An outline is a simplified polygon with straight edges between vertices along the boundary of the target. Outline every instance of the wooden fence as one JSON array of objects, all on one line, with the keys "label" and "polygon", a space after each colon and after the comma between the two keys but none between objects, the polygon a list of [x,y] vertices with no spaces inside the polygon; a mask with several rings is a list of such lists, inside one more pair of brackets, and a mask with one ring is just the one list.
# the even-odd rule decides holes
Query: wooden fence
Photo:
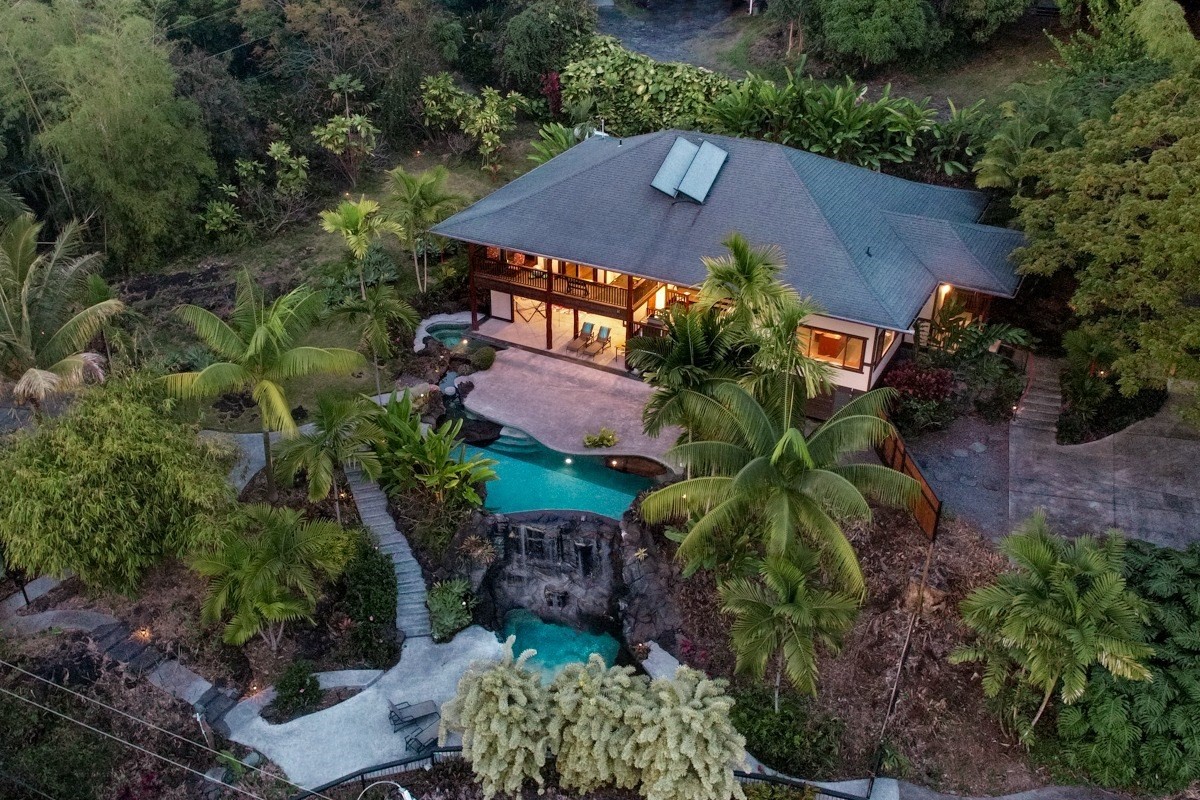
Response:
[{"label": "wooden fence", "polygon": [[911,510],[918,525],[931,541],[935,539],[941,515],[941,502],[931,486],[924,476],[916,462],[908,452],[904,442],[897,432],[877,446],[877,452],[882,462],[887,466],[915,479],[920,486],[920,494],[912,505]]}]

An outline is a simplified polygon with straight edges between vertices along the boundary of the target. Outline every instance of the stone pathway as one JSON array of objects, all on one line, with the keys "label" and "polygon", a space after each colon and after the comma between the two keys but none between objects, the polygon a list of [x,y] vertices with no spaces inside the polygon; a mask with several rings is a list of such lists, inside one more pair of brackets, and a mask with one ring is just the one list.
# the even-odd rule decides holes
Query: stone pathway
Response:
[{"label": "stone pathway", "polygon": [[1009,534],[1009,425],[1005,423],[990,424],[975,415],[958,418],[945,430],[925,433],[906,442],[926,478],[944,505],[944,511],[971,522],[992,538]]},{"label": "stone pathway", "polygon": [[1028,390],[1022,399],[1011,423],[1014,426],[1050,434],[1050,439],[1054,440],[1058,418],[1062,405],[1060,382],[1060,374],[1063,364],[1061,359],[1034,357],[1029,362],[1030,382]]},{"label": "stone pathway", "polygon": [[376,482],[368,480],[359,471],[347,471],[347,478],[363,525],[369,529],[379,545],[379,549],[391,557],[395,570],[398,594],[396,625],[406,638],[425,637],[432,635],[426,599],[426,584],[420,567],[411,550],[405,537],[397,529],[387,507],[387,498]]}]

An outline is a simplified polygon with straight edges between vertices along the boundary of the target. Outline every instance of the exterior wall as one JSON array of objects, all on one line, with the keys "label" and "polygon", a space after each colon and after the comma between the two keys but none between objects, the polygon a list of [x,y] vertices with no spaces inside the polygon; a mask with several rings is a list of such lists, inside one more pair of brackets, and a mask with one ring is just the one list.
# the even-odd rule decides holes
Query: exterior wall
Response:
[{"label": "exterior wall", "polygon": [[494,290],[490,290],[490,299],[491,317],[511,322],[513,319],[513,300],[511,294]]},{"label": "exterior wall", "polygon": [[866,391],[870,389],[871,373],[870,365],[874,358],[873,348],[874,348],[877,329],[872,326],[815,315],[806,320],[806,324],[813,327],[858,337],[866,340],[863,357],[864,366],[861,372],[834,367],[833,381],[839,386],[857,391]]}]

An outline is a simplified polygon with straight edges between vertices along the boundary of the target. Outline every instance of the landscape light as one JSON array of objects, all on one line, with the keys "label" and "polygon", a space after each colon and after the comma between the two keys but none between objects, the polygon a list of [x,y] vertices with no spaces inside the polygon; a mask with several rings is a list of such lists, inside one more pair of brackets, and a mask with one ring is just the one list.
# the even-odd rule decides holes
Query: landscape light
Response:
[{"label": "landscape light", "polygon": [[566,465],[570,465],[573,463],[573,459],[569,457],[566,457],[564,461]]}]

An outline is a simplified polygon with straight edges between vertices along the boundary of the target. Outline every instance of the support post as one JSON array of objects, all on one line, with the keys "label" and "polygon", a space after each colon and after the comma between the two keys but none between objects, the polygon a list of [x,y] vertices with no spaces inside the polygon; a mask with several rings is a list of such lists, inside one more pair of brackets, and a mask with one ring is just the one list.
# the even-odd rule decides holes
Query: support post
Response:
[{"label": "support post", "polygon": [[622,356],[622,367],[628,368],[627,362],[628,344],[628,340],[633,334],[633,276],[626,274],[626,348]]},{"label": "support post", "polygon": [[546,295],[545,306],[546,328],[546,350],[553,350],[553,321],[552,319],[553,307],[549,290]]},{"label": "support post", "polygon": [[578,308],[572,309],[573,313],[573,331],[572,338],[574,339],[579,336],[579,313]]},{"label": "support post", "polygon": [[469,302],[471,325],[472,331],[477,331],[479,327],[478,316],[478,310],[475,277],[477,262],[478,245],[472,243],[468,245],[469,255]]}]

